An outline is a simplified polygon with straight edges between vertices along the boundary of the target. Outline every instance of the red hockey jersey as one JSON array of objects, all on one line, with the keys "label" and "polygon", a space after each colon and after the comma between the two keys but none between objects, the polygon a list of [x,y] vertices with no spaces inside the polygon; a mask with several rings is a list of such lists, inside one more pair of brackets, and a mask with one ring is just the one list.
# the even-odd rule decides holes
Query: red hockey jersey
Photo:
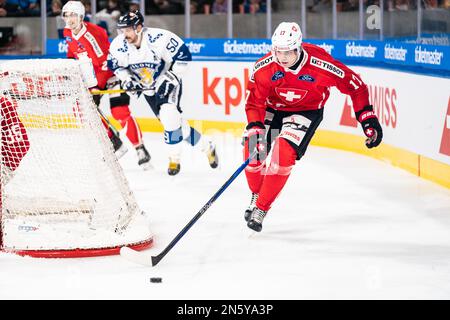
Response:
[{"label": "red hockey jersey", "polygon": [[30,147],[30,143],[27,134],[26,130],[19,117],[16,110],[16,105],[6,98],[1,96],[0,97],[0,110],[1,122],[0,124],[2,133],[1,142],[2,165],[3,164],[13,171],[18,167],[21,161],[28,151]]},{"label": "red hockey jersey", "polygon": [[67,28],[64,29],[64,35],[68,46],[67,57],[79,59],[81,55],[86,55],[93,60],[92,61],[97,79],[99,88],[104,88],[108,79],[113,76],[113,72],[107,68],[107,57],[110,45],[106,31],[102,28],[94,24],[88,22],[84,22],[81,30],[77,35],[73,35],[71,30]]},{"label": "red hockey jersey", "polygon": [[296,111],[311,110],[323,108],[329,96],[331,87],[336,86],[342,93],[350,95],[355,113],[370,103],[367,86],[357,74],[340,62],[336,60],[320,47],[306,43],[302,44],[304,55],[297,69],[293,70],[287,69],[275,62],[276,58],[269,53],[257,61],[254,67],[248,86],[247,98],[245,107],[248,123],[257,121],[264,122],[266,106],[281,111]]}]

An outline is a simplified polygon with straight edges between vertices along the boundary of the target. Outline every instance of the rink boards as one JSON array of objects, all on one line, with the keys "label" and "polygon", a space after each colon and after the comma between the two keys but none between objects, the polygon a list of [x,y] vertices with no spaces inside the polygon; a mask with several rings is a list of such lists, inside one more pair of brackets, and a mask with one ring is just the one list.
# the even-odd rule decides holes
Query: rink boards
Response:
[{"label": "rink boards", "polygon": [[[330,97],[325,106],[324,119],[311,144],[360,153],[387,161],[396,166],[450,188],[450,79],[441,77],[382,69],[354,66],[353,69],[360,74],[369,88],[370,99],[383,127],[384,137],[382,145],[375,149],[369,150],[365,148],[362,130],[357,123],[352,110],[351,101],[348,97],[339,93],[337,89],[332,89]],[[246,119],[244,110],[246,83],[253,67],[253,62],[225,61],[193,61],[183,80],[183,94],[181,103],[185,118],[189,119],[192,125],[202,132],[227,132],[237,136],[241,135]],[[132,96],[131,104],[133,113],[137,118],[143,131],[160,133],[163,129],[141,96],[138,100]],[[102,109],[109,114],[108,99],[102,99]]]},{"label": "rink boards", "polygon": [[[378,148],[370,150],[365,148],[363,134],[354,116],[349,98],[333,88],[329,99],[325,105],[324,119],[312,143],[316,145],[356,152],[384,160],[424,178],[428,179],[450,188],[450,79],[389,70],[355,66],[351,67],[362,76],[369,88],[370,99],[384,129],[384,143]],[[246,83],[253,67],[252,62],[200,61],[194,61],[183,80],[183,89],[182,106],[185,116],[198,129],[204,132],[218,131],[241,135],[246,119],[244,110]],[[132,111],[137,118],[143,131],[162,131],[162,127],[156,119],[142,97],[138,99],[132,98]],[[102,102],[103,109],[108,113],[108,102],[106,98]]]}]

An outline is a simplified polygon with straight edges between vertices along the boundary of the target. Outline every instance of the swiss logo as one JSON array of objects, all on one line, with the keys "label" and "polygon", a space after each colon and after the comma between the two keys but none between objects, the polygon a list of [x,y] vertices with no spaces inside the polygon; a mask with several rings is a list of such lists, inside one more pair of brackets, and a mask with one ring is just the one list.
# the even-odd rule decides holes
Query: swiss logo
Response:
[{"label": "swiss logo", "polygon": [[289,105],[292,105],[297,103],[303,99],[306,95],[308,91],[306,90],[290,88],[282,88],[277,87],[275,90],[279,98],[285,103]]},{"label": "swiss logo", "polygon": [[450,99],[449,97],[447,112],[444,123],[443,133],[442,136],[440,148],[439,152],[448,156],[450,156]]}]

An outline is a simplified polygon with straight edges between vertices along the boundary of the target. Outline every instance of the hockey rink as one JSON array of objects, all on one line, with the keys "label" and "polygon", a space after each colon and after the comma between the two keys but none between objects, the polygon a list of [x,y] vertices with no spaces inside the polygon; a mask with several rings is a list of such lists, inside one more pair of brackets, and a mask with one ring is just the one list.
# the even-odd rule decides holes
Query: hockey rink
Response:
[{"label": "hockey rink", "polygon": [[[353,153],[310,146],[305,156],[294,169],[285,188],[264,221],[262,232],[257,234],[247,228],[243,213],[251,198],[243,172],[155,268],[133,264],[119,256],[76,259],[37,259],[0,253],[0,299],[369,299],[450,299],[450,190],[377,160]],[[156,255],[163,249],[243,162],[239,139],[229,135],[215,136],[221,163],[217,170],[209,168],[205,155],[186,146],[179,176],[169,177],[166,173],[167,163],[162,134],[146,133],[144,138],[155,168],[145,172],[139,168],[135,151],[129,145],[129,151],[120,161],[141,208],[148,213],[150,226],[154,234],[154,247],[145,253]],[[150,283],[151,277],[162,277],[162,283]]]}]

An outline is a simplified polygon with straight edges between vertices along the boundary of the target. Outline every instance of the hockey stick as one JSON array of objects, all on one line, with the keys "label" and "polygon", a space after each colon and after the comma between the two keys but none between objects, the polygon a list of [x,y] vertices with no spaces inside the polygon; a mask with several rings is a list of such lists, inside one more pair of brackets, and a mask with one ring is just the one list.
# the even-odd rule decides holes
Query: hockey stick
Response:
[{"label": "hockey stick", "polygon": [[114,94],[121,93],[125,93],[129,92],[130,93],[137,92],[141,92],[145,91],[156,90],[152,88],[148,88],[146,89],[135,89],[131,90],[119,89],[99,90],[93,90],[92,89],[91,94],[95,95]]},{"label": "hockey stick", "polygon": [[163,251],[158,255],[149,257],[143,253],[134,250],[127,247],[122,247],[120,251],[120,255],[125,258],[136,263],[148,266],[156,266],[164,257],[168,253],[196,222],[208,209],[219,197],[235,179],[245,168],[249,163],[256,155],[256,151],[255,150],[245,161],[221,187],[200,210],[191,220],[175,237]]},{"label": "hockey stick", "polygon": [[101,109],[98,107],[96,108],[101,118],[106,122],[108,126],[111,130],[115,136],[120,137],[119,132],[114,126],[108,119]]}]

